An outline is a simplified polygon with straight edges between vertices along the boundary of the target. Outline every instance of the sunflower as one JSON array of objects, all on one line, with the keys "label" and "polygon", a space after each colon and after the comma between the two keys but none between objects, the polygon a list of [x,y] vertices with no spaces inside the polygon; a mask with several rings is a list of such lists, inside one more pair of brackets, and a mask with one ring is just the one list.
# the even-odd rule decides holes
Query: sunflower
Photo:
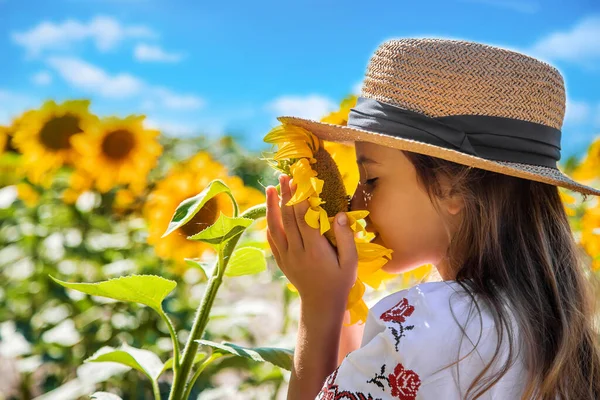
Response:
[{"label": "sunflower", "polygon": [[90,102],[86,100],[73,100],[58,104],[51,100],[44,103],[39,110],[33,110],[24,114],[14,134],[13,142],[15,146],[23,155],[22,167],[24,172],[32,183],[50,185],[49,174],[65,164],[73,165],[80,156],[72,145],[72,139],[76,136],[87,136],[86,132],[98,119],[88,111]]},{"label": "sunflower", "polygon": [[[377,289],[383,280],[395,276],[386,273],[381,269],[391,258],[392,250],[374,243],[370,243],[357,236],[366,234],[364,227],[359,221],[369,215],[367,210],[348,211],[349,196],[341,174],[335,162],[324,146],[323,141],[306,129],[284,123],[270,131],[262,140],[278,147],[271,157],[265,158],[273,168],[290,176],[296,184],[296,191],[286,205],[290,206],[307,200],[310,206],[304,217],[306,223],[326,237],[335,248],[337,245],[331,225],[336,214],[340,212],[346,213],[350,228],[356,233],[355,238],[358,255],[358,277],[348,297],[347,304],[351,319],[350,324],[354,324],[360,321],[365,322],[369,310],[363,299],[364,283]],[[293,285],[287,284],[294,291]]]},{"label": "sunflower", "polygon": [[21,182],[16,185],[17,191],[17,197],[24,202],[27,207],[35,207],[39,203],[40,199],[40,193],[31,185],[25,182]]},{"label": "sunflower", "polygon": [[587,153],[585,157],[581,163],[576,167],[573,173],[573,178],[577,180],[586,181],[591,181],[596,179],[600,179],[600,139],[596,139],[588,148]]},{"label": "sunflower", "polygon": [[63,191],[62,196],[63,201],[68,204],[74,204],[82,193],[91,190],[93,185],[93,178],[81,169],[76,169],[69,175],[69,186]]},{"label": "sunflower", "polygon": [[205,188],[213,179],[222,179],[231,190],[238,203],[241,212],[250,207],[265,202],[265,195],[260,191],[254,188],[245,186],[243,180],[238,176],[230,176],[226,167],[214,160],[211,155],[205,152],[199,152],[190,159],[173,167],[164,179],[158,182],[144,206],[143,214],[148,223],[148,243],[154,246],[157,255],[164,259],[173,259],[176,263],[176,274],[184,271],[186,267],[185,258],[200,258],[206,250],[212,253],[212,247],[202,242],[188,240],[187,237],[196,234],[216,221],[222,211],[226,215],[233,215],[233,206],[229,197],[224,193],[219,194],[208,201],[198,213],[187,223],[172,234],[165,237],[161,237],[169,224],[177,207],[183,200],[195,196]]},{"label": "sunflower", "polygon": [[[341,143],[324,141],[324,146],[335,162],[342,176],[347,193],[354,193],[359,181],[359,173],[354,146]],[[351,108],[355,107],[357,100],[357,96],[351,95],[342,100],[339,110],[332,112],[319,121],[331,124],[346,126]],[[400,288],[406,288],[411,286],[415,283],[422,282],[427,279],[436,272],[435,267],[431,264],[426,264],[401,274],[401,281]],[[378,281],[380,285],[384,280],[391,279],[392,275],[388,274],[380,269],[376,274],[381,280],[369,280],[374,283]],[[364,240],[368,241],[372,238],[365,232]],[[376,289],[380,286],[369,285]]]},{"label": "sunflower", "polygon": [[584,214],[581,219],[581,235],[580,244],[592,259],[592,269],[595,271],[600,270],[600,203],[596,203],[596,205],[586,209]]},{"label": "sunflower", "polygon": [[121,184],[139,186],[145,184],[147,175],[156,164],[158,158],[162,152],[162,148],[157,139],[159,131],[144,128],[143,124],[144,116],[130,116],[123,119],[114,117],[106,118],[101,121],[92,128],[89,135],[74,137],[72,141],[74,146],[83,156],[78,167],[83,169],[94,179],[96,188],[104,193]]},{"label": "sunflower", "polygon": [[326,116],[321,119],[321,122],[340,125],[347,125],[348,118],[349,114],[351,108],[355,107],[357,102],[357,95],[350,95],[343,99],[340,105],[339,110],[332,112]]}]

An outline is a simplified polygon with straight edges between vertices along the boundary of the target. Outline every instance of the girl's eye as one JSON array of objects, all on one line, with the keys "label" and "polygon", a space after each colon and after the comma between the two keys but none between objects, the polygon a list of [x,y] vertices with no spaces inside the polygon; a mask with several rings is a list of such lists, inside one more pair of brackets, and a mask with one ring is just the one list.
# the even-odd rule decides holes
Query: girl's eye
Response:
[{"label": "girl's eye", "polygon": [[372,178],[367,180],[364,182],[368,185],[373,185],[374,183],[378,178]]}]

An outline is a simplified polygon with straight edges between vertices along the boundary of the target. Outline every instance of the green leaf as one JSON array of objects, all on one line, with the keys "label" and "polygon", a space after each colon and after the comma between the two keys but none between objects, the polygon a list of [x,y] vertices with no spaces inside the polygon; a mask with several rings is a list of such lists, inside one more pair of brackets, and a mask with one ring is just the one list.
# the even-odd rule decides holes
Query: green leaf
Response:
[{"label": "green leaf", "polygon": [[230,276],[237,276],[255,274],[266,270],[267,266],[264,251],[254,247],[244,247],[235,250],[233,253],[225,271],[225,275]]},{"label": "green leaf", "polygon": [[220,212],[219,217],[215,223],[198,233],[187,238],[189,239],[202,241],[214,245],[219,246],[237,236],[242,234],[244,231],[254,220],[249,218],[239,217],[235,217],[231,218]]},{"label": "green leaf", "polygon": [[216,263],[205,263],[189,258],[184,258],[185,261],[189,266],[200,269],[203,273],[204,274],[206,279],[209,279],[212,275],[217,265]]},{"label": "green leaf", "polygon": [[222,354],[230,354],[262,362],[269,362],[279,367],[287,370],[291,370],[293,363],[293,350],[280,348],[270,348],[266,347],[252,348],[246,348],[227,342],[218,343],[206,340],[196,340],[199,344],[211,347],[213,351]]},{"label": "green leaf", "polygon": [[228,193],[235,203],[229,188],[221,179],[215,179],[201,192],[197,195],[181,202],[178,206],[165,233],[161,237],[165,237],[191,220],[202,207],[212,198],[221,193]]},{"label": "green leaf", "polygon": [[163,364],[157,355],[150,351],[142,349],[137,349],[124,343],[120,348],[116,349],[111,347],[106,346],[97,351],[93,356],[85,360],[85,362],[116,362],[133,368],[143,373],[154,382],[158,379],[163,370]]},{"label": "green leaf", "polygon": [[[194,365],[200,362],[205,360],[208,356],[208,354],[204,352],[198,352],[195,356],[192,365]],[[173,368],[173,366],[174,358],[171,357],[164,363],[163,368],[161,373],[165,371]]]},{"label": "green leaf", "polygon": [[107,392],[96,392],[91,395],[90,394],[91,399],[102,400],[122,400],[122,398],[114,394]]},{"label": "green leaf", "polygon": [[177,286],[176,282],[154,275],[130,275],[96,283],[72,283],[61,281],[51,276],[49,277],[59,284],[67,288],[73,289],[87,294],[106,297],[121,301],[141,303],[152,308],[162,314],[161,304],[165,297]]}]

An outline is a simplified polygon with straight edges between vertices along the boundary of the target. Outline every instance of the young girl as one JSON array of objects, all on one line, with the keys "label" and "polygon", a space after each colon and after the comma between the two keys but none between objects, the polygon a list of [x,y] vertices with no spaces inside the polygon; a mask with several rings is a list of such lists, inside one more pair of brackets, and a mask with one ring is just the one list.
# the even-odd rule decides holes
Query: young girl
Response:
[{"label": "young girl", "polygon": [[361,180],[351,202],[352,209],[368,209],[367,230],[376,233],[375,242],[393,250],[392,259],[383,267],[386,272],[401,273],[428,263],[435,265],[443,281],[426,282],[387,296],[370,309],[361,343],[338,355],[347,296],[357,276],[357,252],[344,213],[339,213],[333,226],[338,246],[336,251],[320,233],[303,222],[308,202],[286,207],[296,188],[287,175],[280,176],[281,199],[273,186],[267,188],[268,239],[278,265],[299,292],[301,300],[299,331],[287,399],[432,399],[600,399],[600,353],[593,319],[596,301],[592,276],[578,252],[558,190],[558,185],[588,195],[600,195],[600,191],[574,181],[557,169],[566,96],[562,77],[556,68],[527,55],[479,43],[438,39],[402,39],[383,42],[371,58],[357,105],[350,112],[347,127],[292,117],[279,119],[306,129],[325,141],[354,142]]}]

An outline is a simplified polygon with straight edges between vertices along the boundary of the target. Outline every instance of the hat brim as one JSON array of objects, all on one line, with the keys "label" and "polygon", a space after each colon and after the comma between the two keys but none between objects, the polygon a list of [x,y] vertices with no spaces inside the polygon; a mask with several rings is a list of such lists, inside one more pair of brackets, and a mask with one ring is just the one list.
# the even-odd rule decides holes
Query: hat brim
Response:
[{"label": "hat brim", "polygon": [[510,162],[494,161],[470,155],[454,150],[441,147],[418,141],[383,134],[341,125],[331,124],[313,120],[290,116],[282,116],[277,118],[280,122],[300,127],[308,130],[320,139],[333,142],[368,142],[399,149],[436,157],[472,167],[549,184],[566,188],[583,194],[600,196],[600,190],[574,181],[560,170],[547,167]]}]

